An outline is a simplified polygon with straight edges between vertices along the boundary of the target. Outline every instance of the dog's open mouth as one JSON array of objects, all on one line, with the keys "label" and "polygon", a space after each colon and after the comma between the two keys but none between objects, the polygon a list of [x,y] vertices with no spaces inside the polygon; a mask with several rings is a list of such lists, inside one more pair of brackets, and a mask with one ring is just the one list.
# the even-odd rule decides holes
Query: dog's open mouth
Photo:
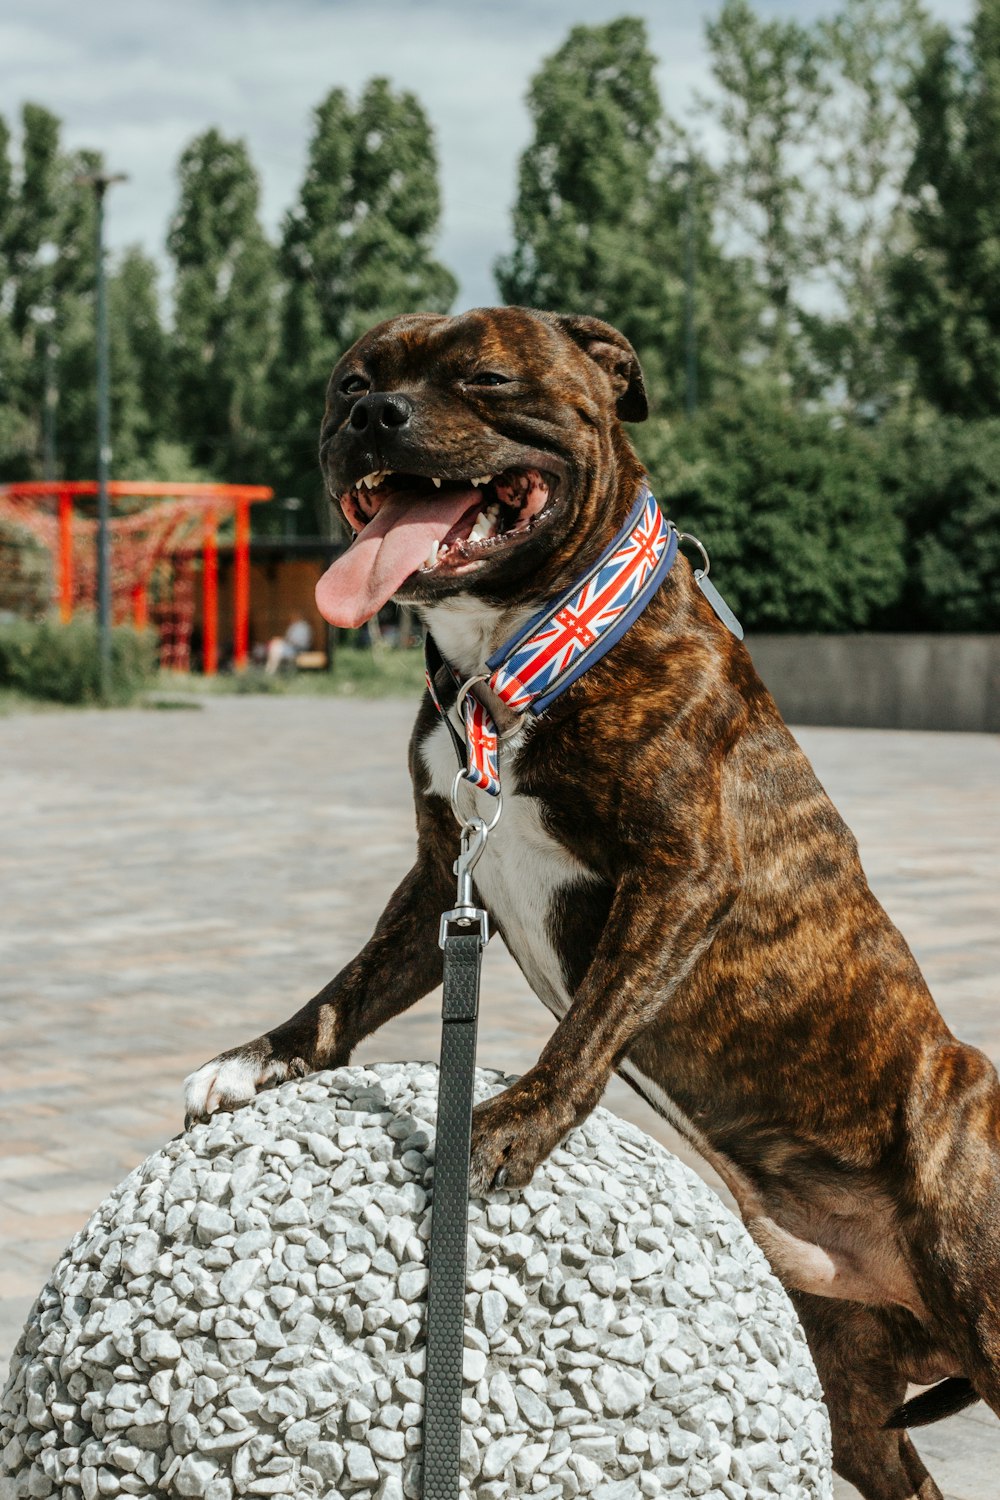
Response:
[{"label": "dog's open mouth", "polygon": [[371,618],[408,578],[417,575],[456,573],[474,569],[498,551],[520,542],[534,529],[554,499],[559,484],[556,474],[534,467],[511,467],[498,474],[452,480],[383,470],[365,475],[340,496],[341,508],[356,537],[351,547],[323,576],[317,589],[317,603],[325,618],[337,625],[355,626]]}]

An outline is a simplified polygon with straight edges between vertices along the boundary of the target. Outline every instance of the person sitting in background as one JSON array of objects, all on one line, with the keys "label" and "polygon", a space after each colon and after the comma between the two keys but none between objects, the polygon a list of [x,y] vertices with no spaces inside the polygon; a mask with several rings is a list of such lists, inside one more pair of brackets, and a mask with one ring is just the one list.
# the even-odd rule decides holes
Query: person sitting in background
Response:
[{"label": "person sitting in background", "polygon": [[285,665],[294,666],[298,653],[310,650],[313,642],[313,629],[303,615],[297,615],[290,622],[283,636],[273,637],[268,644],[265,672],[270,675],[274,675]]}]

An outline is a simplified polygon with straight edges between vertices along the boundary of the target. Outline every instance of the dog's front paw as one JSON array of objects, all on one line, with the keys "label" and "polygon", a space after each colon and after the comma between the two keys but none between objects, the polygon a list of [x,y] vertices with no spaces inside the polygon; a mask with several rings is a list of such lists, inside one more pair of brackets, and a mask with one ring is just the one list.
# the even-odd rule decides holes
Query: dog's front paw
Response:
[{"label": "dog's front paw", "polygon": [[560,1109],[526,1076],[501,1094],[475,1108],[473,1113],[470,1173],[470,1193],[473,1197],[485,1195],[490,1189],[521,1188],[529,1183],[536,1169],[555,1147],[575,1122],[575,1116]]},{"label": "dog's front paw", "polygon": [[225,1052],[196,1070],[185,1079],[185,1129],[219,1111],[228,1111],[248,1102],[261,1090],[295,1077],[301,1077],[309,1070],[301,1057],[282,1058],[274,1056],[264,1040]]}]

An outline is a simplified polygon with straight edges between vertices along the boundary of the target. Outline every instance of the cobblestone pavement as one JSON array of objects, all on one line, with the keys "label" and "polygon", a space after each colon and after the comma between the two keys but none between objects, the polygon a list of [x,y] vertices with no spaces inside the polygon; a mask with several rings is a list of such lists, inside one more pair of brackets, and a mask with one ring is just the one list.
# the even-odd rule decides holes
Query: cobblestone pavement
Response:
[{"label": "cobblestone pavement", "polygon": [[[402,701],[212,698],[198,711],[17,715],[0,720],[0,874],[4,916],[0,938],[0,1369],[51,1263],[108,1189],[180,1125],[180,1080],[194,1065],[286,1017],[356,951],[408,861],[413,832],[404,751],[412,707]],[[1000,739],[984,736],[813,729],[798,736],[858,836],[871,882],[910,941],[953,1028],[1000,1062],[1000,881]],[[521,1072],[535,1059],[552,1022],[497,944],[485,962],[480,1061]],[[1000,1424],[980,1407],[929,1430],[919,1441],[937,1478],[954,1500],[980,1500],[990,1492],[1000,1456]],[[365,1044],[358,1058],[437,1057],[437,997],[431,997]],[[614,1084],[606,1102],[676,1148],[671,1132],[622,1085]]]}]

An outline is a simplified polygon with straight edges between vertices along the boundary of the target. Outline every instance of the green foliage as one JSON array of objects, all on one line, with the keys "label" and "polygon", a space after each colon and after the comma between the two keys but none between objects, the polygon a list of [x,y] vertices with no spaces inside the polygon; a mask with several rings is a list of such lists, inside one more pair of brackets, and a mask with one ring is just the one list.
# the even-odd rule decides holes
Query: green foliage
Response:
[{"label": "green foliage", "polygon": [[[56,422],[57,473],[70,477],[89,476],[95,472],[95,210],[92,190],[73,181],[79,173],[101,167],[101,158],[93,152],[66,153],[61,146],[59,121],[46,109],[30,104],[23,109],[19,173],[12,170],[6,125],[0,131],[0,373],[8,397],[0,411],[0,470],[3,478],[42,478],[42,415],[49,382],[59,395]],[[109,281],[112,387],[112,425],[117,463],[131,468],[158,438],[166,414],[165,335],[161,324],[156,267],[135,248],[126,252]]]},{"label": "green foliage", "polygon": [[50,605],[53,591],[52,556],[48,549],[24,527],[3,516],[0,520],[0,618],[9,613],[24,619],[38,619],[44,616]]},{"label": "green foliage", "polygon": [[257,479],[261,474],[268,393],[267,374],[274,347],[275,258],[258,221],[259,181],[244,142],[229,140],[212,128],[195,139],[184,152],[179,165],[180,201],[169,230],[168,247],[175,266],[175,328],[172,342],[175,432],[199,462],[230,482]]},{"label": "green foliage", "polygon": [[676,427],[661,421],[635,434],[660,504],[679,526],[699,536],[709,551],[714,579],[748,630],[837,632],[868,627],[897,601],[903,581],[902,526],[877,472],[872,441],[851,426],[833,424],[829,415],[802,412],[776,392],[760,386],[741,403],[709,409],[693,421]]},{"label": "green foliage", "polygon": [[152,477],[144,460],[170,432],[167,420],[170,397],[169,366],[169,341],[161,320],[157,265],[135,245],[123,253],[109,283],[109,327],[111,332],[112,420],[115,445],[115,464],[117,476]]},{"label": "green foliage", "polygon": [[457,284],[451,272],[431,257],[431,245],[440,221],[440,203],[436,154],[430,125],[419,101],[410,93],[395,94],[386,79],[376,77],[367,84],[358,102],[353,121],[354,148],[346,204],[350,212],[350,227],[344,234],[344,259],[339,324],[345,347],[375,322],[398,313],[420,310],[445,312],[456,296]]},{"label": "green foliage", "polygon": [[[506,302],[600,316],[618,326],[642,353],[654,399],[669,408],[683,400],[684,264],[691,211],[691,247],[698,269],[695,313],[702,394],[707,394],[733,370],[745,313],[734,264],[720,254],[712,235],[714,183],[710,172],[662,109],[644,22],[628,15],[601,26],[577,26],[533,78],[527,99],[534,126],[533,140],[521,157],[513,219],[515,248],[496,263],[497,283]],[[694,174],[688,195],[682,156]]]},{"label": "green foliage", "polygon": [[827,90],[816,34],[795,21],[763,20],[746,0],[725,0],[717,17],[705,26],[717,94],[708,109],[726,136],[726,159],[720,174],[720,203],[734,231],[748,246],[758,313],[754,342],[776,376],[801,384],[802,374],[796,367],[800,353],[801,313],[798,299],[802,285],[821,258],[817,193],[804,166],[816,148],[816,127]]},{"label": "green foliage", "polygon": [[[94,621],[79,619],[65,625],[48,619],[38,622],[20,621],[0,625],[0,688],[15,689],[29,696],[69,704],[90,704],[100,702],[98,634]],[[139,632],[127,625],[112,630],[110,701],[116,705],[129,704],[152,679],[155,672],[155,638],[151,632]]]},{"label": "green foliage", "polygon": [[185,445],[173,439],[159,438],[154,441],[152,445],[136,463],[136,472],[132,474],[122,474],[122,478],[141,478],[152,481],[209,482],[213,477],[208,469],[195,463],[189,450]]},{"label": "green foliage", "polygon": [[[505,300],[607,317],[636,344],[658,416],[636,436],[678,519],[705,533],[721,584],[756,629],[1000,628],[1000,4],[979,0],[967,46],[928,22],[920,0],[840,0],[837,11],[812,24],[759,14],[749,0],[722,0],[705,28],[714,80],[710,165],[663,107],[644,22],[632,16],[573,28],[530,82],[531,142],[520,161],[512,249],[495,267]],[[183,152],[170,239],[175,330],[166,333],[156,265],[136,248],[109,259],[114,474],[118,477],[251,479],[311,502],[296,512],[300,530],[325,529],[329,510],[316,465],[317,430],[329,368],[368,325],[400,311],[449,309],[457,284],[434,254],[441,209],[434,135],[418,98],[375,77],[354,97],[334,88],[313,113],[305,177],[275,250],[259,225],[259,182],[245,144],[208,129]],[[95,151],[67,152],[56,116],[31,102],[12,131],[0,120],[0,480],[42,477],[45,392],[57,389],[57,475],[86,478],[95,472],[94,194],[72,179],[103,164]],[[701,415],[681,428],[662,418],[683,406],[686,285],[692,267]],[[8,580],[29,613],[49,597],[49,582],[18,538],[26,575]],[[254,525],[286,527],[292,512],[260,507]]]},{"label": "green foliage", "polygon": [[52,319],[56,269],[52,261],[65,234],[58,190],[66,175],[58,150],[59,122],[49,111],[29,102],[21,115],[20,169],[16,172],[11,158],[10,133],[5,121],[0,132],[0,388],[3,392],[3,405],[0,409],[0,458],[5,478],[33,477],[41,454],[41,422],[44,346],[51,325],[41,319]]},{"label": "green foliage", "polygon": [[[395,93],[385,79],[375,78],[367,84],[355,106],[341,88],[331,91],[314,112],[307,167],[298,202],[286,217],[280,254],[284,287],[281,306],[279,344],[271,375],[276,429],[280,435],[271,452],[279,494],[314,498],[323,517],[327,506],[316,464],[317,433],[326,383],[333,364],[365,329],[384,318],[409,311],[448,311],[458,289],[454,277],[431,253],[441,217],[436,154],[431,128],[420,103],[411,92]],[[306,510],[302,518],[315,530],[313,518]]]},{"label": "green foliage", "polygon": [[833,392],[846,410],[871,418],[889,409],[905,392],[909,378],[908,362],[897,340],[889,284],[890,264],[907,248],[908,234],[902,187],[915,143],[915,130],[904,96],[920,57],[927,30],[927,18],[918,0],[845,0],[841,11],[817,28],[827,86],[820,109],[818,159],[822,172],[819,210],[822,273],[837,296],[837,308],[801,313],[802,328],[811,347],[816,393]]},{"label": "green foliage", "polygon": [[894,261],[892,283],[903,348],[914,358],[918,391],[940,411],[966,417],[992,417],[1000,404],[1000,0],[979,0],[965,56],[943,26],[929,32],[922,63],[909,95],[918,139],[906,186],[914,249]]},{"label": "green foliage", "polygon": [[892,621],[896,628],[976,632],[1000,630],[1000,419],[971,422],[945,416],[912,424],[887,426],[882,439],[881,470],[883,483],[906,527],[907,583]]}]

